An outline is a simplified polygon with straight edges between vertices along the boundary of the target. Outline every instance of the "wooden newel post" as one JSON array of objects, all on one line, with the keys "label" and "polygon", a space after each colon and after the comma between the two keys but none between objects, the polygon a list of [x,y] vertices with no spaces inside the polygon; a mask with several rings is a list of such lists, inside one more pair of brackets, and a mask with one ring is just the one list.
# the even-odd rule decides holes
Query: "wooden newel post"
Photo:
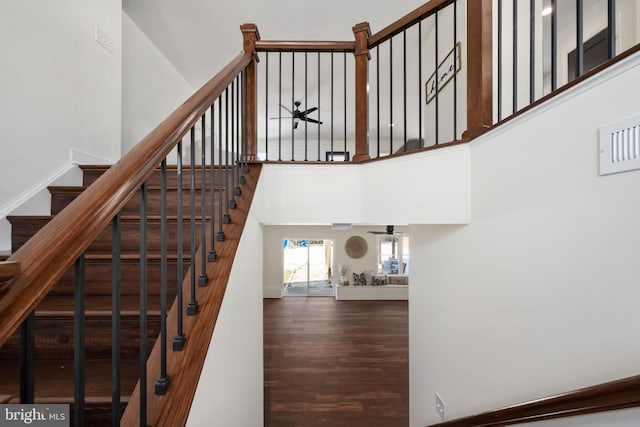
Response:
[{"label": "wooden newel post", "polygon": [[463,139],[470,139],[486,131],[492,124],[493,109],[492,98],[492,0],[475,0],[467,2],[467,61],[468,65],[467,72],[467,129],[463,135]]},{"label": "wooden newel post", "polygon": [[257,161],[257,64],[259,60],[255,48],[256,41],[260,40],[260,36],[256,25],[252,23],[244,23],[240,28],[243,35],[243,51],[253,55],[253,59],[244,72],[244,86],[246,102],[245,107],[244,126],[247,153],[246,151],[247,162]]},{"label": "wooden newel post", "polygon": [[368,45],[368,40],[371,35],[369,23],[364,22],[358,24],[353,27],[353,32],[355,36],[355,49],[354,51],[355,61],[355,154],[352,161],[358,162],[369,159],[368,134],[368,74],[370,55]]}]

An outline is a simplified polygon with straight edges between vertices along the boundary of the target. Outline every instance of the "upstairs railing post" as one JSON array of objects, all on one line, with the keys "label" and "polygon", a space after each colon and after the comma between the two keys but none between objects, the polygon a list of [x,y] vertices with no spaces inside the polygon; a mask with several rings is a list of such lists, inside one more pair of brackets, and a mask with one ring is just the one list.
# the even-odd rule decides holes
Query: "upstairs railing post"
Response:
[{"label": "upstairs railing post", "polygon": [[467,130],[463,135],[463,139],[472,138],[482,133],[492,125],[493,106],[492,101],[492,0],[474,0],[467,3],[467,64]]},{"label": "upstairs railing post", "polygon": [[258,58],[255,47],[256,41],[260,40],[260,36],[256,25],[251,23],[247,23],[240,26],[243,36],[243,49],[245,53],[250,53],[253,58],[245,71],[246,80],[245,81],[245,97],[246,101],[245,110],[246,114],[243,123],[246,140],[246,161],[251,162],[257,160],[257,66]]},{"label": "upstairs railing post", "polygon": [[368,71],[370,56],[368,45],[368,40],[371,35],[369,23],[364,22],[358,24],[353,27],[353,31],[355,38],[355,49],[354,51],[355,61],[355,154],[352,161],[358,162],[369,159],[368,132]]}]

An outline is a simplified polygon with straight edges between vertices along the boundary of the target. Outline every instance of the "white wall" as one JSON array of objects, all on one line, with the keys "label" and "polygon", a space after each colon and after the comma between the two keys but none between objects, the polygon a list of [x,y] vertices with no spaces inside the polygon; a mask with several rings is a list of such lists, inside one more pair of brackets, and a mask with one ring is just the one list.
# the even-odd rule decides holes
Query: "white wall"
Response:
[{"label": "white wall", "polygon": [[253,202],[262,204],[262,222],[266,224],[330,224],[336,222],[346,222],[356,224],[465,223],[469,221],[470,182],[469,177],[470,154],[468,146],[456,146],[403,157],[359,165],[284,165],[264,164],[260,181],[270,190],[269,197]]},{"label": "white wall", "polygon": [[640,171],[599,177],[598,172],[598,127],[639,112],[637,97],[628,95],[640,77],[640,59],[637,55],[527,115],[474,142],[471,147],[472,223],[468,225],[424,225],[411,227],[410,328],[410,406],[412,426],[421,426],[439,421],[433,404],[436,391],[446,404],[449,419],[636,374],[640,355],[638,302],[640,298],[638,254],[640,250],[640,198],[634,196],[640,186]]},{"label": "white wall", "polygon": [[[353,284],[352,273],[375,272],[377,268],[377,236],[367,232],[371,230],[383,231],[385,227],[375,226],[354,226],[352,230],[332,230],[330,225],[294,225],[290,226],[273,225],[264,227],[263,245],[264,259],[264,297],[280,297],[283,283],[283,239],[333,239],[334,245],[333,264],[332,268],[333,276],[333,283],[337,282],[339,275],[337,268],[337,264],[347,264],[349,268],[347,274],[349,281]],[[366,240],[368,247],[366,254],[362,258],[355,259],[348,256],[345,249],[345,244],[348,238],[355,235],[360,236]],[[406,227],[396,227],[396,231],[404,231]]]},{"label": "white wall", "polygon": [[[255,204],[250,211],[239,244],[224,298],[188,419],[186,425],[196,427],[214,425],[234,427],[257,426],[263,425],[263,392],[262,281],[262,246],[254,243],[262,240],[262,228],[256,219],[257,215]],[[259,184],[256,194],[262,190]]]},{"label": "white wall", "polygon": [[[2,146],[2,158],[0,170],[0,208],[11,203],[46,176],[50,176],[69,164],[69,152],[74,149],[108,160],[117,160],[120,154],[121,52],[121,0],[61,0],[53,2],[42,0],[21,0],[0,2],[0,55],[3,59],[3,65],[0,69],[0,142]],[[96,24],[113,40],[113,53],[106,50],[94,40]]]},{"label": "white wall", "polygon": [[126,153],[170,114],[195,91],[192,87],[138,27],[134,21],[123,11],[122,16],[122,36],[123,40],[122,63],[122,154]]}]

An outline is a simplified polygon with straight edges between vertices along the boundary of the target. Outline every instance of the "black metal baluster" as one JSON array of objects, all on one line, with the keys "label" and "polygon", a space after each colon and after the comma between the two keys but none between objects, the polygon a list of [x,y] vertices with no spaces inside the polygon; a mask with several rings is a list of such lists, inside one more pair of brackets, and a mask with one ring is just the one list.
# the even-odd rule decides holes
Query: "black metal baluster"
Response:
[{"label": "black metal baluster", "polygon": [[375,157],[380,157],[380,53],[379,44],[376,47],[376,111],[377,133],[377,156]]},{"label": "black metal baluster", "polygon": [[231,183],[229,188],[230,196],[230,209],[236,209],[235,190],[235,154],[236,132],[235,99],[235,79],[231,84],[231,152]]},{"label": "black metal baluster", "polygon": [[439,92],[440,88],[438,74],[439,54],[438,56],[439,36],[439,29],[438,12],[434,13],[435,21],[435,64],[436,70],[434,75],[436,80],[435,87],[435,145],[439,145]]},{"label": "black metal baluster", "polygon": [[201,221],[200,228],[201,234],[200,239],[201,271],[198,280],[198,286],[202,287],[207,285],[208,279],[206,270],[207,262],[206,235],[207,222],[206,217],[206,116],[204,113],[201,118],[201,200]]},{"label": "black metal baluster", "polygon": [[183,266],[184,262],[183,255],[183,202],[182,189],[183,185],[182,162],[182,140],[177,145],[177,236],[177,289],[177,331],[173,341],[172,347],[174,351],[180,351],[184,348],[184,344],[186,340],[183,329],[183,282],[184,278],[183,273]]},{"label": "black metal baluster", "polygon": [[458,36],[457,25],[458,14],[457,9],[457,0],[455,0],[453,4],[454,23],[453,28],[453,35],[454,39],[453,45],[454,53],[453,96],[453,141],[457,140],[457,112],[458,84],[457,80],[458,62],[458,47],[457,40]]},{"label": "black metal baluster", "polygon": [[[422,71],[422,20],[418,22],[418,89],[417,87],[418,95],[418,140],[421,147],[423,145],[422,138]],[[455,122],[455,106],[454,108],[454,124]],[[454,94],[455,92],[455,79],[454,81]],[[454,47],[455,45],[455,36],[454,38]],[[455,95],[454,97],[454,106],[455,104]],[[454,80],[455,78],[455,71],[454,73]],[[454,27],[455,29],[455,22]],[[454,126],[455,129],[455,123]],[[455,130],[454,133],[455,136]]]},{"label": "black metal baluster", "polygon": [[140,395],[140,411],[139,416],[140,426],[147,427],[147,366],[146,362],[147,354],[147,259],[147,182],[144,182],[141,187],[140,214],[140,286],[139,290],[140,318],[140,336],[139,341],[140,351],[139,355]]},{"label": "black metal baluster", "polygon": [[502,66],[503,48],[502,44],[503,34],[503,13],[502,0],[497,0],[497,121],[499,122],[502,118]]},{"label": "black metal baluster", "polygon": [[222,94],[218,98],[218,103],[219,107],[218,111],[219,125],[218,129],[219,141],[219,151],[217,172],[218,176],[218,223],[219,229],[215,239],[219,242],[225,241],[225,235],[223,229],[223,194],[225,191],[223,184],[222,155],[223,125],[222,127]]},{"label": "black metal baluster", "polygon": [[190,301],[187,307],[187,315],[196,315],[198,308],[198,304],[196,298],[196,250],[195,215],[195,195],[196,191],[195,186],[196,175],[195,170],[195,145],[196,141],[195,136],[195,127],[192,126],[190,133],[190,216],[190,258],[191,262],[190,275]]},{"label": "black metal baluster", "polygon": [[210,144],[210,159],[211,163],[210,176],[210,217],[211,215],[210,224],[210,250],[208,254],[208,261],[213,262],[217,260],[217,255],[215,247],[215,173],[215,160],[214,156],[215,150],[214,138],[215,132],[215,110],[214,112],[215,101],[210,108],[211,123]]},{"label": "black metal baluster", "polygon": [[228,224],[231,220],[229,211],[230,207],[230,201],[229,170],[229,140],[230,136],[229,127],[229,86],[225,90],[225,164],[224,173],[225,179],[224,183],[225,201],[225,213],[223,217],[223,223]]},{"label": "black metal baluster", "polygon": [[575,76],[576,78],[580,76],[584,73],[584,56],[583,33],[583,0],[576,0],[576,74]]},{"label": "black metal baluster", "polygon": [[406,151],[407,149],[407,66],[406,55],[407,51],[406,40],[406,30],[403,30],[403,150]]},{"label": "black metal baluster", "polygon": [[268,92],[269,84],[268,76],[269,70],[269,52],[266,52],[265,55],[265,160],[268,161],[269,152],[268,139],[268,129],[269,125],[268,108],[268,98],[269,90]]},{"label": "black metal baluster", "polygon": [[120,369],[121,351],[121,342],[120,338],[121,334],[121,288],[120,284],[121,280],[121,236],[120,232],[121,224],[121,218],[119,212],[114,218],[112,224],[112,426],[119,426],[121,415],[120,411],[121,397]]},{"label": "black metal baluster", "polygon": [[[292,52],[292,72],[291,76],[292,82],[291,104],[291,108],[294,108],[295,100],[295,52]],[[294,161],[294,149],[295,131],[294,133],[296,121],[292,114],[291,125],[292,125],[291,130],[291,160]]]},{"label": "black metal baluster", "polygon": [[344,90],[344,127],[343,125],[344,131],[344,150],[343,150],[346,155],[347,151],[347,54],[345,51],[343,54],[343,68]]},{"label": "black metal baluster", "polygon": [[[308,108],[308,53],[304,52],[304,107],[305,113]],[[304,122],[304,130],[305,134],[304,138],[305,142],[304,147],[304,161],[308,161],[308,122],[306,119]]]},{"label": "black metal baluster", "polygon": [[242,166],[241,170],[243,174],[241,174],[239,180],[240,184],[245,184],[246,180],[244,174],[249,172],[248,159],[247,154],[247,136],[245,130],[245,121],[247,105],[246,94],[247,92],[246,81],[244,77],[245,70],[238,77],[240,83],[239,83],[242,88],[242,107],[240,110],[240,120],[243,124],[241,130],[242,128],[242,149],[243,153],[241,159]]},{"label": "black metal baluster", "polygon": [[35,311],[32,311],[24,320],[20,327],[20,403],[25,404],[33,404],[35,397]]},{"label": "black metal baluster", "polygon": [[552,8],[551,17],[551,90],[555,91],[557,87],[557,22],[558,16],[556,4],[556,0],[550,0],[551,10]]},{"label": "black metal baluster", "polygon": [[394,125],[393,118],[393,36],[389,40],[389,103],[389,109],[390,113],[389,122],[389,134],[390,150],[389,154],[393,154],[393,129]]},{"label": "black metal baluster", "polygon": [[278,116],[280,117],[278,125],[278,161],[282,161],[282,101],[282,54],[283,53],[279,52],[279,79],[278,94],[279,112]]},{"label": "black metal baluster", "polygon": [[240,111],[241,99],[240,95],[241,89],[241,83],[240,78],[238,75],[236,78],[236,142],[237,146],[236,155],[236,161],[234,164],[234,169],[237,175],[236,184],[234,192],[235,196],[240,196],[242,193],[240,185],[241,184],[240,177],[241,162],[240,153],[241,149],[240,148],[242,137],[241,125],[242,117]]},{"label": "black metal baluster", "polygon": [[334,52],[331,52],[331,114],[331,134],[330,138],[331,152],[331,161],[334,161],[334,155],[333,157],[334,149]]},{"label": "black metal baluster", "polygon": [[85,274],[85,257],[83,253],[75,262],[74,267],[74,425],[79,426],[84,426],[85,394],[85,355],[86,351],[85,346],[85,288],[84,284]]},{"label": "black metal baluster", "polygon": [[530,0],[530,89],[530,98],[529,102],[532,103],[535,101],[535,36],[536,35],[535,28],[535,0]]},{"label": "black metal baluster", "polygon": [[[318,78],[317,87],[317,95],[318,121],[321,122],[321,102],[320,91],[321,83],[320,85],[321,79],[321,55],[319,51],[317,53],[317,68],[318,66],[317,73]],[[321,135],[320,128],[320,124],[318,124],[317,129],[317,135],[318,157],[317,161],[321,161],[321,148],[320,139]]]},{"label": "black metal baluster", "polygon": [[155,395],[165,395],[170,382],[167,372],[167,326],[166,322],[167,306],[167,209],[167,169],[166,158],[161,163],[161,194],[160,205],[161,211],[161,228],[160,232],[161,244],[161,286],[160,295],[161,299],[160,336],[161,341],[160,356],[160,375],[155,384]]},{"label": "black metal baluster", "polygon": [[512,67],[513,75],[512,88],[513,86],[512,95],[513,98],[512,103],[512,113],[516,113],[518,109],[517,105],[518,87],[518,80],[517,76],[518,70],[518,6],[517,8],[518,1],[513,1],[513,31],[512,54],[512,61],[513,65]]},{"label": "black metal baluster", "polygon": [[615,38],[616,30],[616,16],[615,18],[616,10],[616,0],[608,0],[608,56],[609,60],[614,57],[616,53],[616,42]]}]

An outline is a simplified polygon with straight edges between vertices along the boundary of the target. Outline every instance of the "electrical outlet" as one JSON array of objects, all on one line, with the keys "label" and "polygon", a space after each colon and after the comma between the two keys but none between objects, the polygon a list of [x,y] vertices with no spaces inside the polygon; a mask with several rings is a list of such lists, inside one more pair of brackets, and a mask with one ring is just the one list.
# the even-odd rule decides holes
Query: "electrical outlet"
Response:
[{"label": "electrical outlet", "polygon": [[107,50],[110,52],[113,52],[113,42],[96,24],[95,29],[95,40]]},{"label": "electrical outlet", "polygon": [[446,408],[445,404],[441,397],[440,397],[438,393],[436,393],[435,396],[435,407],[436,411],[442,420],[444,421],[445,419],[446,411],[445,413]]}]

